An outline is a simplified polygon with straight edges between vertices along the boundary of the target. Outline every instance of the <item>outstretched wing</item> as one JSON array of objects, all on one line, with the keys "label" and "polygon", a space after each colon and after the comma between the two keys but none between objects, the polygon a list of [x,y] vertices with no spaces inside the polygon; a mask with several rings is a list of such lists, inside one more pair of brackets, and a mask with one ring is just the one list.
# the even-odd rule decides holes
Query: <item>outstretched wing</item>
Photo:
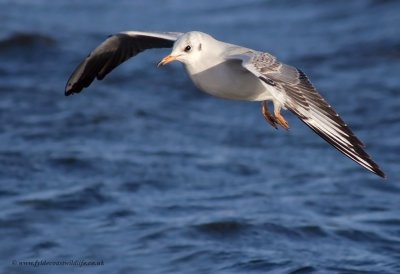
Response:
[{"label": "outstretched wing", "polygon": [[384,178],[385,176],[378,166],[363,149],[364,145],[354,134],[351,130],[335,111],[316,90],[302,71],[296,68],[281,63],[273,56],[267,53],[246,54],[234,56],[229,59],[238,59],[242,60],[242,66],[254,74],[267,85],[274,98],[293,113],[310,128],[326,141],[345,155],[370,171]]},{"label": "outstretched wing", "polygon": [[116,67],[128,59],[147,49],[156,48],[168,48],[172,47],[174,43],[183,33],[171,32],[146,32],[130,31],[128,32],[122,32],[110,36],[89,54],[86,59],[82,61],[70,76],[65,88],[65,95],[67,96],[74,93],[78,93],[82,91],[82,89],[87,87],[96,79],[101,80]]}]

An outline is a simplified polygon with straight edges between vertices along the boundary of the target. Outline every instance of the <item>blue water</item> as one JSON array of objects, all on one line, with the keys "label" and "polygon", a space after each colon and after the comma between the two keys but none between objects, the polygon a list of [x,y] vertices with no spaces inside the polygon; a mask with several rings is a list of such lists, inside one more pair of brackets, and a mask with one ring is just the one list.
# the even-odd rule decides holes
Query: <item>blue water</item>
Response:
[{"label": "blue water", "polygon": [[[343,1],[177,1],[98,1],[2,0],[0,4],[0,260],[0,273],[359,273],[400,273],[400,190],[399,186],[400,132],[400,2],[387,0]],[[271,128],[260,114],[260,104],[226,101],[210,97],[193,87],[178,63],[159,69],[154,66],[169,50],[149,51],[122,65],[103,81],[95,83],[81,94],[64,97],[64,86],[72,70],[89,52],[110,34],[124,30],[205,31],[222,40],[252,48],[271,52],[284,62],[301,68],[367,146],[367,150],[387,174],[388,180],[383,180],[363,169],[333,149],[288,112],[284,114],[292,128],[287,132]],[[22,262],[37,261],[56,262],[76,260],[102,262],[100,266],[23,266]]]}]

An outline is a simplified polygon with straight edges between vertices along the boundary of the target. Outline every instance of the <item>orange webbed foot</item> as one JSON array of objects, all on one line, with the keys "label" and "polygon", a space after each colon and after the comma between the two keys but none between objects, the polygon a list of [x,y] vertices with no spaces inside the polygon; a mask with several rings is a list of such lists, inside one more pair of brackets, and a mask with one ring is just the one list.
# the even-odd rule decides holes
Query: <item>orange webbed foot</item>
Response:
[{"label": "orange webbed foot", "polygon": [[264,102],[263,100],[262,105],[262,113],[265,119],[270,125],[276,129],[277,129],[277,124],[276,126],[277,121],[268,111],[267,105],[265,100]]},{"label": "orange webbed foot", "polygon": [[282,126],[282,128],[286,129],[287,131],[289,128],[289,127],[288,123],[280,113],[280,108],[275,108],[274,111],[275,118],[277,123]]}]

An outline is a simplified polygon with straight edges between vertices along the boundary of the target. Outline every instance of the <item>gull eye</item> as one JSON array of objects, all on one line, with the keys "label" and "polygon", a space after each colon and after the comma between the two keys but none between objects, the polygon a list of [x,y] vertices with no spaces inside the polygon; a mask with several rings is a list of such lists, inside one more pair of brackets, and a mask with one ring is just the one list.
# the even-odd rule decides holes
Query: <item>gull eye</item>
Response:
[{"label": "gull eye", "polygon": [[191,50],[191,46],[189,45],[187,45],[184,50],[185,52],[189,52]]}]

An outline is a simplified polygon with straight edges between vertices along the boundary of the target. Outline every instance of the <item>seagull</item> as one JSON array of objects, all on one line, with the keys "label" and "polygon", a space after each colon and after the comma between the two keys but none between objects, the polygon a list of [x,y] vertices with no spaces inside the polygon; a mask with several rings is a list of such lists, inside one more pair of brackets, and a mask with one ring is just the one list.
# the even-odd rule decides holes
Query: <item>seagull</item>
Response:
[{"label": "seagull", "polygon": [[[327,142],[339,151],[366,169],[379,176],[385,178],[385,174],[364,150],[364,146],[338,114],[318,92],[306,76],[300,69],[280,62],[271,54],[220,41],[205,33],[197,31],[193,31],[185,33],[175,32],[154,32],[129,31],[118,33],[110,36],[90,53],[77,67],[71,75],[66,85],[65,96],[80,92],[91,84],[95,78],[101,80],[121,63],[145,50],[155,48],[172,48],[171,53],[161,60],[157,66],[162,66],[175,60],[181,62],[190,78],[196,87],[213,96],[226,99],[253,101],[261,102],[261,112],[266,121],[275,129],[279,126],[285,129],[289,128],[288,123],[282,115],[281,110],[289,110],[310,128]],[[268,109],[267,102],[272,102],[273,108],[272,115]]]}]

